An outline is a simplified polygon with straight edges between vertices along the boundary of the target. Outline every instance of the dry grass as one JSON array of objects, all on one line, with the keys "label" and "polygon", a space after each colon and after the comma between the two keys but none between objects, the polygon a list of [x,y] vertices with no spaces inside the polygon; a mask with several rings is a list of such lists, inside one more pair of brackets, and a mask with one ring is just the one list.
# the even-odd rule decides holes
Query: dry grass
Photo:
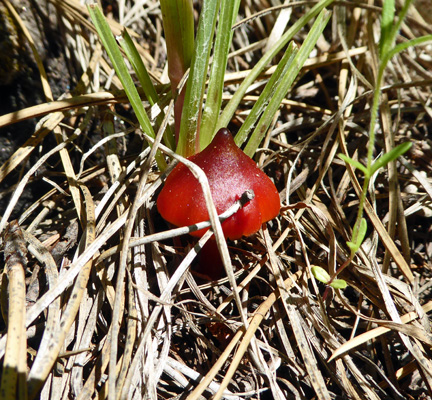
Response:
[{"label": "dry grass", "polygon": [[[341,151],[363,162],[366,157],[373,82],[377,69],[376,38],[379,33],[380,1],[371,5],[340,2],[333,9],[332,20],[290,94],[281,107],[256,159],[280,189],[282,213],[254,236],[228,243],[237,286],[235,294],[226,278],[211,283],[189,269],[197,252],[188,236],[172,238],[171,231],[158,215],[154,203],[164,178],[150,162],[133,114],[94,33],[85,8],[77,0],[28,2],[18,16],[29,35],[17,34],[25,44],[34,39],[34,49],[27,45],[18,49],[23,60],[31,60],[29,69],[44,100],[37,104],[23,101],[0,119],[3,136],[12,140],[16,132],[24,131],[16,148],[1,148],[10,155],[0,168],[3,243],[6,247],[1,290],[0,354],[3,358],[1,393],[7,399],[30,397],[46,399],[143,398],[220,398],[331,399],[426,399],[432,396],[432,337],[430,332],[432,235],[430,230],[432,189],[431,109],[432,53],[429,46],[410,49],[393,58],[385,76],[375,155],[407,140],[413,143],[412,150],[380,173],[372,180],[365,212],[369,228],[365,242],[349,268],[341,276],[350,286],[343,291],[329,291],[311,275],[311,266],[318,265],[332,273],[349,257],[347,243],[355,220],[362,177],[336,157]],[[168,93],[162,25],[158,1],[102,3],[115,31],[123,24],[130,28],[161,93]],[[286,25],[299,18],[309,3],[284,11],[274,9],[239,26],[235,31],[223,99],[229,99],[241,79]],[[423,10],[427,2],[416,2],[402,28],[398,41],[432,33]],[[249,113],[272,68],[248,92],[229,127],[235,131]],[[240,10],[242,19],[270,8],[269,2],[244,0]],[[123,245],[126,224],[133,223],[133,237]],[[15,18],[5,5],[0,11],[11,21]],[[128,263],[125,272],[119,268],[121,257]],[[14,89],[24,77],[17,73]],[[22,307],[24,294],[27,307],[24,317]],[[16,217],[21,229],[9,222]],[[236,305],[235,296],[242,302],[241,311]],[[37,53],[43,62],[36,69]],[[168,230],[166,236],[150,236]],[[301,44],[304,32],[295,39]],[[22,291],[24,270],[26,291]]]}]

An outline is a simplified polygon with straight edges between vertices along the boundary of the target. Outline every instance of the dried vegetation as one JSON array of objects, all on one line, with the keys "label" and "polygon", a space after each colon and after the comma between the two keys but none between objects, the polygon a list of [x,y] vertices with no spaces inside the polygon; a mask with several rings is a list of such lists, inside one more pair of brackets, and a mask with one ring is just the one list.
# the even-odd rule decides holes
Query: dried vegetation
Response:
[{"label": "dried vegetation", "polygon": [[[432,246],[431,219],[432,177],[431,119],[432,47],[414,47],[394,57],[386,71],[374,156],[408,140],[414,144],[410,152],[378,173],[371,182],[365,212],[369,227],[364,245],[341,277],[350,285],[343,291],[328,290],[311,276],[311,266],[318,265],[332,273],[346,261],[363,177],[336,157],[342,152],[362,162],[366,158],[373,83],[377,69],[380,2],[339,2],[332,7],[332,19],[287,99],[283,103],[255,159],[279,187],[282,205],[280,216],[252,237],[229,243],[241,310],[236,305],[234,293],[226,278],[212,283],[193,272],[194,242],[187,236],[171,238],[171,230],[156,213],[155,200],[164,179],[152,163],[133,114],[97,38],[84,6],[77,0],[49,0],[16,5],[17,15],[6,0],[1,9],[3,21],[13,22],[9,31],[20,36],[21,72],[16,64],[0,117],[2,162],[0,168],[3,247],[5,258],[1,285],[0,355],[2,359],[1,393],[9,399],[29,397],[45,399],[136,398],[191,399],[205,398],[304,399],[393,399],[432,398],[432,338],[430,329]],[[229,99],[242,79],[270,44],[311,5],[308,1],[291,8],[270,8],[271,2],[244,0],[238,18],[250,18],[236,27],[226,78],[224,100]],[[161,18],[158,1],[123,1],[102,3],[115,33],[124,25],[130,29],[146,64],[168,106],[169,94]],[[398,42],[431,33],[427,1],[414,3],[398,37]],[[229,127],[234,133],[249,111],[272,71],[272,65],[249,90]],[[124,227],[133,222],[133,237],[124,245]],[[30,80],[33,93],[19,92]],[[304,30],[294,39],[301,45]]]}]

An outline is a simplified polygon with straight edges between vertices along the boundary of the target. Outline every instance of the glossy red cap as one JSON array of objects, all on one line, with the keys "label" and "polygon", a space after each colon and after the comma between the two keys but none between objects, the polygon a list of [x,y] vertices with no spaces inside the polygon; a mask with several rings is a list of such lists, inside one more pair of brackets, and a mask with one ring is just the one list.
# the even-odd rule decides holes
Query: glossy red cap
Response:
[{"label": "glossy red cap", "polygon": [[[217,212],[220,214],[227,210],[248,189],[252,189],[256,197],[248,203],[241,209],[221,224],[226,238],[235,239],[250,235],[258,231],[263,223],[276,217],[280,209],[280,199],[276,187],[266,174],[259,169],[251,158],[244,154],[242,150],[236,145],[228,129],[223,128],[218,131],[210,145],[201,152],[194,155],[188,159],[203,169],[209,181],[210,188]],[[187,226],[209,219],[202,190],[198,181],[184,164],[178,164],[167,178],[164,186],[158,197],[157,202],[158,211],[164,219],[176,226]],[[206,230],[200,230],[190,234],[200,237],[204,234]]]}]

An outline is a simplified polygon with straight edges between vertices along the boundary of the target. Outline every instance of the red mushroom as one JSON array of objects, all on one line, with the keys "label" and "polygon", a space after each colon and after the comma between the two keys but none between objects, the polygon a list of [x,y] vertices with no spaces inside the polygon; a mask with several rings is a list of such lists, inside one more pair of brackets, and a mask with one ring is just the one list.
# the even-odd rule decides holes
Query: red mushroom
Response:
[{"label": "red mushroom", "polygon": [[[225,211],[237,201],[246,190],[253,189],[255,197],[241,209],[222,223],[222,228],[226,238],[235,239],[250,235],[258,231],[262,224],[276,217],[280,209],[280,199],[276,187],[266,174],[259,169],[253,160],[246,155],[235,143],[228,129],[223,128],[218,131],[210,145],[201,152],[189,157],[189,160],[198,165],[205,173],[208,179],[211,192],[216,209],[219,215]],[[158,211],[164,219],[176,226],[185,226],[209,219],[202,189],[198,181],[184,164],[178,164],[167,178],[164,186],[158,197],[157,202]],[[199,238],[207,231],[203,229],[190,234]]]}]

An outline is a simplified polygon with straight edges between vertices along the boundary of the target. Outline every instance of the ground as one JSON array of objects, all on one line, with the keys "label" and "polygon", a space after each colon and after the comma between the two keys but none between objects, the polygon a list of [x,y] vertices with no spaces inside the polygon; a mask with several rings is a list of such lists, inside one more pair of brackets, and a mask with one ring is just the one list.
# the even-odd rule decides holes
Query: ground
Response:
[{"label": "ground", "polygon": [[[158,214],[155,203],[166,176],[149,159],[149,149],[136,118],[94,30],[86,8],[76,0],[1,3],[0,10],[0,174],[1,244],[5,256],[2,271],[0,332],[1,390],[7,398],[43,398],[114,398],[116,392],[127,398],[210,398],[225,387],[224,398],[283,399],[432,399],[432,340],[429,316],[431,309],[432,199],[431,82],[432,44],[426,42],[393,55],[384,72],[374,141],[369,126],[379,63],[382,2],[339,2],[327,8],[332,11],[330,20],[273,119],[253,159],[275,184],[281,197],[281,214],[252,236],[227,242],[235,285],[225,275],[212,281],[196,266],[204,261],[193,250],[197,240],[187,235],[173,237],[172,228]],[[242,0],[226,69],[222,109],[239,89],[239,84],[278,38],[316,4],[307,2],[284,8],[276,2]],[[170,96],[166,52],[159,1],[143,2],[105,1],[101,6],[115,32],[121,24],[129,28],[166,109]],[[237,134],[282,58],[285,46],[248,88],[227,127]],[[432,33],[426,2],[416,1],[409,8],[394,45]],[[374,160],[405,142],[413,144],[407,152],[380,168],[367,183],[365,202],[361,198],[365,174],[340,158],[341,152],[366,166],[369,150]],[[353,256],[349,247],[360,204],[367,225],[363,244]],[[316,279],[316,266],[346,282],[346,289],[336,289]],[[312,26],[313,19],[292,38],[301,47]],[[194,2],[196,25],[203,2]],[[143,105],[150,116],[152,109],[143,95]],[[133,224],[132,237],[127,237],[127,223]],[[403,7],[403,2],[396,2],[396,17]]]}]

